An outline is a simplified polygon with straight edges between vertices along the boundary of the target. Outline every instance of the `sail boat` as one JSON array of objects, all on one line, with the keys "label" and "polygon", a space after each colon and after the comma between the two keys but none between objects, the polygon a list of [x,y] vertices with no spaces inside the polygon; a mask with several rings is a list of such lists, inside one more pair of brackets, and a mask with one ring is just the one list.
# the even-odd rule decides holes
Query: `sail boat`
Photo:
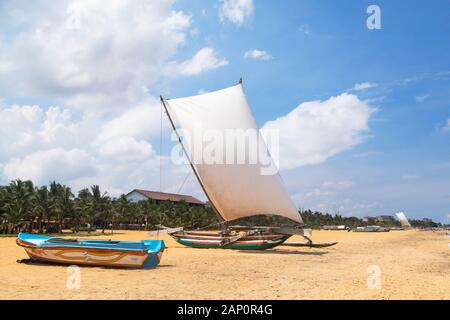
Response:
[{"label": "sail boat", "polygon": [[408,219],[404,213],[403,212],[399,212],[395,214],[397,217],[401,225],[401,227],[393,228],[390,229],[394,231],[399,230],[409,230],[413,229]]},{"label": "sail boat", "polygon": [[[311,240],[311,230],[302,228],[303,222],[298,210],[288,194],[278,170],[269,174],[263,174],[268,167],[276,168],[249,107],[243,88],[241,79],[238,84],[216,91],[183,98],[171,99],[159,98],[185,156],[189,163],[213,210],[219,219],[222,230],[217,232],[205,232],[196,230],[168,229],[168,233],[179,243],[190,247],[259,250],[271,248],[284,244],[287,239],[294,235],[301,235],[307,242],[285,244],[295,246],[322,247],[332,246],[337,243],[316,243]],[[233,154],[236,149],[224,148],[222,158],[233,161],[204,161],[202,151],[210,147],[209,142],[203,140],[205,135],[225,137],[232,132],[254,132],[256,138]],[[238,219],[258,215],[264,215],[286,217],[297,224],[292,228],[278,227],[261,227],[233,226],[229,223]],[[259,161],[248,161],[251,157],[251,149],[256,147],[260,155],[265,155],[269,161],[263,164]],[[188,136],[186,148],[175,124],[174,117],[184,134]],[[240,157],[246,161],[234,161]]]}]

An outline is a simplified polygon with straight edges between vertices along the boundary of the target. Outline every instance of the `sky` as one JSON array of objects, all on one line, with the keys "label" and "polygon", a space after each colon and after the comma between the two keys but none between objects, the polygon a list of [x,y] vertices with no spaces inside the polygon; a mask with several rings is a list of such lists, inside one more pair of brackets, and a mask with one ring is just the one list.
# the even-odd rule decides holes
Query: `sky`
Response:
[{"label": "sky", "polygon": [[[169,158],[173,143],[166,118],[161,132],[161,106],[157,97],[175,98],[223,88],[236,83],[242,77],[249,104],[260,129],[280,129],[280,169],[290,195],[300,208],[358,216],[390,214],[403,210],[409,218],[429,217],[437,221],[450,223],[450,1],[374,1],[288,0],[280,2],[265,0],[182,1],[162,0],[124,0],[100,1],[0,0],[0,184],[6,184],[14,178],[32,179],[38,186],[56,180],[71,186],[74,191],[96,184],[114,196],[139,188],[158,190],[169,192],[182,192],[205,198],[187,165],[174,165]],[[377,5],[380,11],[380,29],[369,29],[367,22],[374,12],[366,12],[370,5]]]}]

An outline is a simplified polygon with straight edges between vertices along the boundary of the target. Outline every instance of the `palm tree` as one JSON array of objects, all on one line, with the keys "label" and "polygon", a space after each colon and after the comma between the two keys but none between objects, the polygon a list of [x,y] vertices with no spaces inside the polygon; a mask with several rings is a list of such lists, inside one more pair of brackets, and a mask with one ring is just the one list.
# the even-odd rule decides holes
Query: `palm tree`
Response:
[{"label": "palm tree", "polygon": [[35,218],[31,215],[32,211],[32,203],[34,196],[34,189],[31,181],[23,181],[19,179],[12,181],[6,189],[6,200],[3,207],[4,211],[4,218],[7,224],[7,233],[11,232],[12,233],[29,221],[30,225]]},{"label": "palm tree", "polygon": [[151,228],[159,224],[161,224],[160,213],[160,208],[158,204],[152,199],[146,199],[148,200],[140,201],[137,205],[137,210],[140,211],[143,217],[147,228]]},{"label": "palm tree", "polygon": [[137,220],[139,215],[142,214],[139,212],[142,212],[142,208],[140,202],[137,203],[133,202],[134,203],[130,203],[130,208],[127,212],[123,218],[123,220],[129,223],[133,223]]},{"label": "palm tree", "polygon": [[[74,206],[76,213],[78,221],[78,225],[76,225],[74,230],[77,231],[81,222],[82,221],[90,223],[91,222],[93,223],[90,212],[90,203],[92,195],[89,190],[90,189],[84,188],[86,189],[83,189],[78,192],[78,196],[75,200]],[[88,231],[90,234],[90,227]]]},{"label": "palm tree", "polygon": [[126,197],[126,196],[122,194],[114,203],[114,211],[118,213],[120,216],[124,216],[129,212],[130,208],[130,202]]},{"label": "palm tree", "polygon": [[[47,232],[49,232],[53,229],[50,226],[50,222],[52,218],[56,219],[60,218],[61,212],[61,202],[62,186],[61,184],[56,182],[57,181],[52,181],[50,184],[49,192],[50,206],[51,210],[48,213],[46,219],[47,217]],[[59,225],[57,228],[58,228],[59,231]]]},{"label": "palm tree", "polygon": [[5,188],[0,186],[0,227],[1,227],[0,231],[1,233],[5,232],[4,227],[5,227],[4,218],[5,209],[6,203],[6,194],[7,196],[6,190]]},{"label": "palm tree", "polygon": [[38,228],[38,232],[41,233],[43,232],[43,227],[42,222],[44,218],[51,216],[51,212],[52,208],[50,198],[49,192],[47,186],[43,186],[35,189],[34,209],[33,212],[37,219]]},{"label": "palm tree", "polygon": [[100,216],[103,221],[103,225],[102,232],[104,235],[105,231],[105,230],[108,224],[108,222],[113,214],[113,208],[111,199],[107,196],[104,196],[102,202],[102,207],[101,216]]},{"label": "palm tree", "polygon": [[59,211],[58,218],[59,218],[58,223],[58,232],[62,232],[62,225],[64,221],[65,218],[72,218],[73,221],[76,220],[76,212],[74,206],[73,198],[74,196],[72,192],[71,191],[70,187],[62,186],[61,187],[59,191],[59,208],[58,213]]},{"label": "palm tree", "polygon": [[118,221],[122,218],[122,219],[128,216],[131,208],[131,202],[127,199],[125,195],[122,194],[117,200],[113,201],[113,210],[111,218],[112,220],[112,224],[114,227],[114,223]]},{"label": "palm tree", "polygon": [[102,194],[98,185],[93,185],[91,188],[91,195],[89,204],[89,208],[91,212],[93,218],[92,222],[95,222],[96,218],[103,220],[104,222],[102,233],[104,233],[107,221],[110,215],[112,210],[111,205],[111,201],[106,192]]}]

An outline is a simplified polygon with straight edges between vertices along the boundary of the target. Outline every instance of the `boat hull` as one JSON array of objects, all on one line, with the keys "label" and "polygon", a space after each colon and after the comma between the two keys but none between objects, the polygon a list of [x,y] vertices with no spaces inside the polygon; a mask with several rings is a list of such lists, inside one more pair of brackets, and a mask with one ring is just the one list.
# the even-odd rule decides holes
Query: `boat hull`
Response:
[{"label": "boat hull", "polygon": [[353,229],[352,232],[358,232],[362,233],[363,232],[367,233],[382,232],[390,232],[390,229],[383,229],[379,230],[375,229]]},{"label": "boat hull", "polygon": [[161,259],[164,248],[164,242],[157,240],[147,240],[146,244],[152,241],[158,241],[157,250],[151,250],[147,248],[140,250],[129,250],[117,248],[106,248],[103,242],[101,247],[95,248],[95,241],[89,241],[89,246],[81,242],[76,245],[45,245],[45,243],[40,244],[36,244],[19,237],[16,242],[19,246],[23,247],[30,258],[35,261],[73,265],[84,265],[110,267],[133,268],[152,268],[157,266]]},{"label": "boat hull", "polygon": [[260,234],[243,237],[236,241],[223,245],[222,243],[230,238],[230,236],[222,236],[217,233],[206,233],[182,231],[170,234],[177,242],[183,245],[195,248],[212,249],[221,249],[244,250],[263,250],[273,248],[280,245],[288,239],[291,235],[273,234],[275,233],[265,234]]}]

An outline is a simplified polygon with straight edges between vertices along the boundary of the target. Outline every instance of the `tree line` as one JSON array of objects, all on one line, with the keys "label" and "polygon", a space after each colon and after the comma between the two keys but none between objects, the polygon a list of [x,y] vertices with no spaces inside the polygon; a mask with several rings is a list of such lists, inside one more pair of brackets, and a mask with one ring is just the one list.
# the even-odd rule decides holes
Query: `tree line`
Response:
[{"label": "tree line", "polygon": [[[81,190],[75,196],[70,187],[53,181],[47,186],[36,186],[30,181],[18,180],[11,181],[9,185],[0,187],[0,234],[12,234],[22,231],[44,233],[61,233],[63,229],[70,229],[74,232],[85,231],[90,232],[100,228],[104,234],[106,229],[132,228],[150,230],[156,229],[159,224],[171,227],[209,228],[217,228],[217,217],[209,206],[194,206],[184,202],[156,201],[152,199],[136,202],[130,202],[125,195],[115,198],[109,196],[107,192],[102,192],[99,186],[95,185]],[[363,226],[368,224],[357,217],[345,217],[306,210],[300,212],[306,227],[317,228],[324,225],[345,225],[349,227]],[[282,217],[255,216],[235,221],[232,224],[267,226],[294,226],[293,222]],[[441,225],[430,221],[410,220],[411,224],[416,227],[440,227]],[[391,225],[384,223],[378,223],[384,226],[398,226],[398,222],[394,221]]]},{"label": "tree line", "polygon": [[[396,227],[402,226],[398,220],[378,221],[376,219],[370,218],[366,221],[360,218],[354,217],[345,217],[338,214],[334,215],[328,214],[329,213],[324,214],[320,212],[313,212],[310,210],[305,210],[300,213],[305,224],[312,228],[318,228],[324,226],[333,226],[344,225],[350,228],[354,228],[362,226],[377,225],[389,228]],[[409,219],[411,226],[417,228],[435,228],[444,227],[441,223],[437,223],[427,219],[420,220],[418,219]]]},{"label": "tree line", "polygon": [[36,186],[30,181],[14,180],[7,186],[0,187],[0,233],[7,234],[16,233],[22,231],[44,233],[61,233],[64,228],[70,228],[73,232],[101,229],[103,233],[109,228],[115,228],[130,227],[149,230],[155,229],[158,224],[173,226],[189,226],[196,228],[215,223],[216,219],[211,209],[203,206],[191,206],[183,201],[175,203],[168,201],[157,202],[151,199],[135,203],[130,201],[123,195],[117,198],[110,197],[106,192],[102,192],[97,184],[81,190],[75,196],[70,187],[61,184],[54,181],[47,186]]}]

